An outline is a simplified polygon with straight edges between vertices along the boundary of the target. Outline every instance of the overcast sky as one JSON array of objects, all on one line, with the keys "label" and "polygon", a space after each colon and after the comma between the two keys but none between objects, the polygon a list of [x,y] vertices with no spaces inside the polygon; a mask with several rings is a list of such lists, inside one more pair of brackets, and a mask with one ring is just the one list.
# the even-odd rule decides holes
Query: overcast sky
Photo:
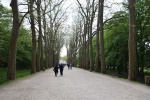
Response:
[{"label": "overcast sky", "polygon": [[[11,0],[0,0],[5,7],[10,8],[10,5],[9,7]],[[67,1],[66,5],[71,4],[75,4],[76,2],[76,0],[65,0]],[[112,2],[118,2],[119,3],[124,1],[122,0],[105,0],[103,1]],[[81,3],[85,1],[86,0],[79,0]],[[25,1],[23,0],[18,0],[18,2]]]}]

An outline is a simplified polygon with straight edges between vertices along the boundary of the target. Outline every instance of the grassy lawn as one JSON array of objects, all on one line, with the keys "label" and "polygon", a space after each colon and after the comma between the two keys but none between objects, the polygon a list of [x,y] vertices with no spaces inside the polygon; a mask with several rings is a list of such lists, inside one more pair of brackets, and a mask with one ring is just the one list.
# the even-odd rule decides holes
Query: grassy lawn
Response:
[{"label": "grassy lawn", "polygon": [[[7,79],[7,68],[0,68],[0,85],[6,83],[10,81],[8,80]],[[19,78],[30,75],[30,69],[23,69],[21,70],[17,70],[16,73],[16,78]]]},{"label": "grassy lawn", "polygon": [[16,74],[16,78],[18,78],[30,75],[30,69],[23,69],[21,70],[17,70]]},{"label": "grassy lawn", "polygon": [[7,69],[5,68],[0,68],[0,85],[5,83],[8,82],[7,77]]}]

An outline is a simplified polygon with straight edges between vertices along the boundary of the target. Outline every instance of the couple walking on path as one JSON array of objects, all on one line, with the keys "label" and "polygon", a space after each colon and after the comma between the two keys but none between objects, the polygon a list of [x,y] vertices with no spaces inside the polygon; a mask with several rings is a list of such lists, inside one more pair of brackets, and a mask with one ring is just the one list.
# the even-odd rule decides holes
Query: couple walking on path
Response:
[{"label": "couple walking on path", "polygon": [[56,77],[58,74],[58,68],[60,71],[60,75],[63,76],[63,72],[64,66],[61,62],[61,64],[56,64],[53,70],[55,74]]}]

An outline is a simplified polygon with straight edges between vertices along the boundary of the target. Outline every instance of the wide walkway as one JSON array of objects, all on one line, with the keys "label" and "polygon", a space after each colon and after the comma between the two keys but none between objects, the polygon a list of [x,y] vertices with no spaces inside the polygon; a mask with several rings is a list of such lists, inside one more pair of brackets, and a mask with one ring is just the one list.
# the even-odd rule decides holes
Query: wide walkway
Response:
[{"label": "wide walkway", "polygon": [[113,77],[87,71],[82,69],[74,68],[72,70],[68,70],[67,67],[64,70],[64,76],[57,75],[59,77],[55,77],[53,72],[52,69],[48,69],[44,72],[40,71],[42,72],[37,73],[34,75],[29,76],[10,83],[9,84],[0,86],[0,100],[150,100],[150,87],[136,83],[128,81],[128,80],[113,78]]}]

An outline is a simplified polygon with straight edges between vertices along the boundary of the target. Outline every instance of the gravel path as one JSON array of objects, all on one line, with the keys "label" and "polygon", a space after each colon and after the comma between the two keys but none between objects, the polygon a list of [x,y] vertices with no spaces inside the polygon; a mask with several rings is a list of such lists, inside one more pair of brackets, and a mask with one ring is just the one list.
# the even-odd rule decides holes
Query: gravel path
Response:
[{"label": "gravel path", "polygon": [[57,75],[59,77],[55,77],[53,72],[52,69],[48,69],[44,72],[40,72],[36,74],[14,81],[9,84],[0,86],[0,100],[150,100],[150,87],[136,83],[128,81],[128,80],[114,78],[110,76],[94,73],[81,69],[75,68],[72,69],[74,70],[68,70],[65,66],[64,72],[64,76]]}]

